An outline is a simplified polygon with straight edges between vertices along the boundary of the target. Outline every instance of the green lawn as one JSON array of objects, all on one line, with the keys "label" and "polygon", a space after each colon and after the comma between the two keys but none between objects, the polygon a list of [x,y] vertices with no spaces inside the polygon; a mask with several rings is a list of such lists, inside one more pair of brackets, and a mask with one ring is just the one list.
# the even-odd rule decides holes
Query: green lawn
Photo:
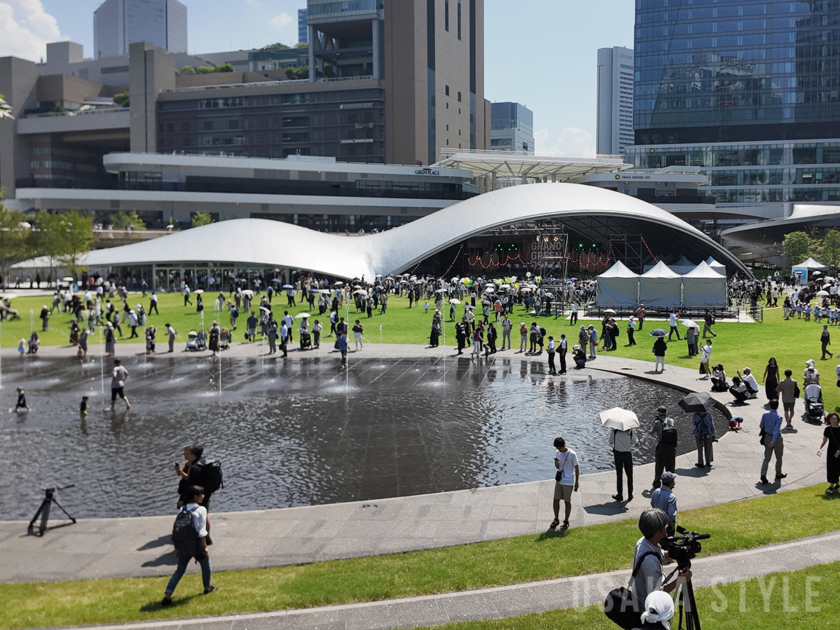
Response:
[{"label": "green lawn", "polygon": [[[713,340],[712,364],[722,363],[730,377],[735,375],[735,370],[749,365],[761,384],[765,366],[770,356],[776,356],[782,374],[787,367],[793,370],[794,378],[801,380],[805,360],[814,358],[823,377],[824,395],[827,410],[840,409],[840,389],[834,386],[836,361],[820,361],[820,324],[798,320],[784,321],[781,308],[765,310],[764,324],[719,323],[714,327],[719,336]],[[422,302],[409,310],[407,299],[390,297],[387,313],[380,316],[377,311],[371,320],[351,307],[348,313],[351,321],[357,318],[364,324],[367,343],[412,344],[427,344],[434,305],[430,305],[430,314],[424,314]],[[182,336],[177,347],[182,349],[187,331],[201,327],[201,320],[194,307],[184,307],[181,294],[161,294],[159,304],[160,316],[154,315],[149,320],[160,329],[169,321]],[[22,313],[22,321],[3,322],[0,338],[3,347],[15,346],[21,337],[28,338],[30,333],[30,308],[34,311],[36,331],[41,329],[38,317],[41,305],[50,303],[49,297],[18,297],[12,305]],[[652,340],[647,333],[655,327],[663,327],[665,323],[647,321],[643,332],[636,335],[638,346],[627,347],[625,322],[620,322],[619,350],[609,354],[648,361],[652,360]],[[51,330],[42,335],[42,343],[46,345],[68,344],[70,316],[56,314],[50,319]],[[673,340],[665,357],[667,364],[693,368],[699,367],[699,357],[688,359],[686,342]],[[571,344],[576,342],[576,327],[570,327],[564,318],[542,317],[537,319],[549,334],[559,338],[560,334],[569,332]],[[535,318],[527,314],[524,307],[517,307],[514,313],[514,350],[518,350],[518,324],[523,321],[530,324]],[[448,307],[444,306],[448,346],[454,345],[454,322],[448,321]],[[209,326],[214,317],[211,293],[205,303],[205,326]],[[274,299],[273,309],[278,319],[283,313],[285,300]],[[234,341],[242,341],[245,316],[239,318],[239,328],[234,333]],[[141,303],[148,308],[148,298],[142,300],[139,294],[131,294],[130,305]],[[836,351],[840,354],[840,329],[833,329]],[[289,310],[294,315],[307,309],[300,306]],[[319,318],[329,331],[328,316]],[[226,325],[228,317],[226,312],[220,322]],[[127,338],[130,330],[124,325],[123,332]],[[93,345],[99,341],[97,335],[90,340]],[[159,333],[159,341],[165,338]]]},{"label": "green lawn", "polygon": [[[195,597],[201,590],[199,574],[188,575],[180,582],[173,608],[162,609],[158,604],[168,577],[77,581],[53,583],[0,584],[0,627],[5,628],[110,623],[193,616],[251,612],[376,600],[472,589],[602,572],[629,566],[635,541],[640,537],[635,520],[625,520],[606,524],[481,543],[407,553],[357,558],[306,565],[222,572],[213,577],[220,590],[211,597]],[[689,529],[711,534],[711,539],[703,542],[703,556],[756,547],[836,530],[837,503],[823,493],[823,485],[745,501],[681,512],[678,522]]]},{"label": "green lawn", "polygon": [[[776,573],[758,579],[695,589],[695,596],[701,626],[718,630],[808,630],[838,627],[837,615],[840,610],[840,594],[835,587],[837,576],[840,572],[840,562],[806,568],[800,571]],[[588,607],[556,610],[543,613],[483,621],[460,622],[434,626],[435,630],[581,630],[613,630],[617,627],[605,616],[601,604]],[[675,618],[670,624],[673,630],[679,626]]]}]

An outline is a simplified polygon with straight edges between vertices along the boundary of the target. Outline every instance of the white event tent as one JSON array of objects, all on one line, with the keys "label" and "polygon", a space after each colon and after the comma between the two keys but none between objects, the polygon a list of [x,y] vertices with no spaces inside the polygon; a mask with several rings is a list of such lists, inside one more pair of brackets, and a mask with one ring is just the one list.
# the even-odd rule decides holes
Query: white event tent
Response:
[{"label": "white event tent", "polygon": [[799,279],[802,284],[807,284],[811,277],[815,271],[828,272],[828,267],[817,261],[810,256],[808,259],[801,263],[792,267],[792,274]]},{"label": "white event tent", "polygon": [[683,293],[683,304],[692,308],[703,307],[727,307],[727,284],[726,277],[721,275],[704,261],[682,277]]},{"label": "white event tent", "polygon": [[674,263],[670,265],[671,270],[681,275],[685,274],[693,270],[697,266],[690,261],[683,255],[679,260]]},{"label": "white event tent", "polygon": [[639,301],[649,307],[677,307],[681,304],[682,280],[680,275],[674,272],[660,260],[654,267],[639,277]]},{"label": "white event tent", "polygon": [[596,294],[598,307],[635,307],[638,303],[638,281],[639,275],[631,271],[618,260],[613,266],[598,277]]},{"label": "white event tent", "polygon": [[722,276],[726,277],[726,267],[722,264],[717,261],[710,255],[709,258],[705,261],[711,268]]}]

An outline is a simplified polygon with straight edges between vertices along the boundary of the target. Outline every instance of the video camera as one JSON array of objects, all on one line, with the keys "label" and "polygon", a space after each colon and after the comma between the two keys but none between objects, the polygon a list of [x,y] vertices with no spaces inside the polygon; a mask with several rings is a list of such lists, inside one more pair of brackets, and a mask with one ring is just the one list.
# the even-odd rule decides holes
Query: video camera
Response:
[{"label": "video camera", "polygon": [[692,559],[703,550],[699,541],[711,538],[710,534],[700,534],[695,531],[690,533],[683,527],[677,526],[677,530],[680,535],[671,536],[667,538],[669,556],[676,561],[680,570],[690,568]]}]

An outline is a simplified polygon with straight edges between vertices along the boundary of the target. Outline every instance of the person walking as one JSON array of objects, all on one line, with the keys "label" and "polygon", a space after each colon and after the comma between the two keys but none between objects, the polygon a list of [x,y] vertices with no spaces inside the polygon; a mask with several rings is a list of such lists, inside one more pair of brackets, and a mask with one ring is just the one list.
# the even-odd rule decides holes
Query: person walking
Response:
[{"label": "person walking", "polygon": [[628,346],[633,346],[637,345],[635,340],[634,335],[636,324],[634,317],[631,315],[628,320],[627,327],[628,342]]},{"label": "person walking", "polygon": [[689,326],[686,331],[685,338],[687,342],[688,356],[691,357],[695,356],[697,353],[696,343],[697,339],[697,329],[692,326]]},{"label": "person walking", "polygon": [[700,373],[704,375],[703,380],[710,378],[711,372],[710,363],[710,359],[713,349],[712,344],[712,340],[708,339],[705,345],[701,347],[701,354]]},{"label": "person walking", "polygon": [[356,351],[363,349],[363,326],[357,318],[352,328],[353,332],[354,332],[355,350]]},{"label": "person walking", "polygon": [[671,311],[669,317],[669,321],[670,331],[668,337],[668,341],[671,341],[673,333],[676,333],[678,341],[682,339],[679,334],[678,325],[678,315],[675,311]]},{"label": "person walking", "polygon": [[771,357],[768,361],[763,378],[765,385],[765,392],[768,400],[779,397],[777,395],[777,389],[780,377],[779,371],[779,367],[774,357]]},{"label": "person walking", "polygon": [[124,392],[125,381],[126,381],[129,375],[128,371],[121,363],[119,359],[114,359],[114,368],[112,372],[111,395],[111,410],[114,411],[115,401],[118,396],[126,403],[126,408],[130,410],[130,403]]},{"label": "person walking", "polygon": [[781,432],[782,418],[777,412],[779,400],[773,399],[768,402],[770,410],[763,414],[759,426],[760,430],[761,442],[765,449],[764,459],[762,464],[760,482],[765,485],[770,483],[766,477],[771,457],[775,456],[775,482],[779,482],[787,476],[782,472],[783,468],[784,440]]},{"label": "person walking", "polygon": [[827,350],[830,343],[830,334],[828,330],[828,325],[824,323],[820,338],[822,353],[821,359],[826,361],[826,354],[828,354],[829,358],[833,358],[833,354]]},{"label": "person walking", "polygon": [[713,460],[713,443],[715,436],[715,429],[711,413],[708,410],[702,413],[695,411],[692,422],[694,427],[692,435],[695,437],[697,449],[697,460],[696,467],[706,467],[710,468]]},{"label": "person walking", "polygon": [[785,372],[785,379],[780,382],[776,389],[776,394],[769,399],[780,397],[784,410],[786,424],[786,428],[792,429],[792,420],[794,412],[795,404],[798,394],[799,387],[797,382],[791,378],[792,374],[792,370],[788,369]]},{"label": "person walking", "polygon": [[664,338],[664,336],[656,337],[653,347],[653,352],[655,356],[655,372],[660,371],[660,364],[661,366],[661,371],[664,372],[665,360],[665,356],[667,349],[667,343]]},{"label": "person walking", "polygon": [[826,490],[826,494],[833,494],[840,489],[840,416],[834,412],[827,414],[826,421],[829,425],[825,427],[821,444],[816,454],[821,457],[823,448],[828,442],[828,449],[826,453],[826,466],[827,480],[830,485]]},{"label": "person walking", "polygon": [[667,408],[661,405],[657,410],[657,415],[649,434],[656,436],[655,463],[655,474],[652,486],[654,490],[660,487],[662,474],[666,471],[673,473],[675,469],[675,464],[677,441],[677,433],[674,420],[667,416]]},{"label": "person walking", "polygon": [[150,297],[149,314],[150,315],[154,312],[159,315],[158,304],[158,296],[153,290]]},{"label": "person walking", "polygon": [[346,369],[347,365],[348,342],[347,340],[346,333],[339,333],[337,341],[338,348],[341,354],[340,369]]},{"label": "person walking", "polygon": [[646,314],[646,310],[643,302],[639,307],[634,313],[634,315],[638,321],[638,330],[641,332],[643,328],[644,321]]},{"label": "person walking", "polygon": [[192,301],[190,299],[190,286],[185,283],[183,291],[184,303],[185,308],[188,305],[193,305]]},{"label": "person walking", "polygon": [[269,355],[276,353],[276,343],[278,332],[278,326],[276,321],[273,317],[273,315],[269,314],[269,319],[267,325],[267,335],[269,347]]},{"label": "person walking", "polygon": [[189,491],[189,502],[180,509],[182,511],[190,514],[190,525],[195,529],[195,536],[186,536],[195,540],[194,550],[189,549],[187,545],[177,551],[178,564],[165,589],[165,593],[160,605],[167,607],[172,605],[172,595],[193,557],[201,565],[204,594],[209,594],[219,589],[211,584],[212,574],[209,553],[207,547],[208,532],[206,527],[207,523],[207,509],[200,504],[204,499],[204,489],[200,486],[190,486]]},{"label": "person walking", "polygon": [[570,312],[569,325],[573,325],[577,324],[578,318],[578,305],[577,301],[573,300],[570,307]]},{"label": "person walking", "polygon": [[597,349],[598,337],[597,332],[594,326],[590,324],[588,328],[589,343],[590,349],[590,354],[589,359],[592,360],[597,357]]},{"label": "person walking", "polygon": [[567,446],[565,440],[561,437],[557,437],[553,443],[556,450],[554,457],[554,464],[557,471],[555,477],[555,486],[553,502],[554,519],[548,528],[554,530],[560,524],[559,515],[560,500],[564,501],[565,507],[565,517],[561,527],[564,530],[569,528],[569,520],[571,513],[571,507],[572,493],[579,491],[579,478],[580,474],[578,457],[575,452]]},{"label": "person walking", "polygon": [[511,338],[512,322],[508,316],[506,312],[501,322],[502,332],[502,340],[501,349],[504,350],[507,346],[507,349],[511,350]]},{"label": "person walking", "polygon": [[616,470],[617,492],[612,498],[619,502],[623,502],[623,477],[625,473],[627,477],[628,502],[633,500],[633,477],[632,450],[633,446],[639,447],[639,442],[632,429],[623,431],[616,429],[612,429],[609,438],[609,444],[613,447],[614,462]]},{"label": "person walking", "polygon": [[715,317],[708,308],[705,311],[704,319],[703,338],[707,338],[707,333],[711,333],[714,338],[718,335],[712,330],[712,327],[715,323]]}]

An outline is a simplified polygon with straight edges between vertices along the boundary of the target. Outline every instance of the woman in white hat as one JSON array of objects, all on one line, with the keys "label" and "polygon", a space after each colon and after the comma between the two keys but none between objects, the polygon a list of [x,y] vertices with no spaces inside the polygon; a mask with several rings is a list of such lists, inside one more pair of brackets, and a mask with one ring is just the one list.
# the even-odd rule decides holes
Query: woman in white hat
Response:
[{"label": "woman in white hat", "polygon": [[806,366],[803,376],[803,389],[811,384],[820,384],[820,376],[818,371],[815,367],[815,361],[812,359],[805,362]]}]

